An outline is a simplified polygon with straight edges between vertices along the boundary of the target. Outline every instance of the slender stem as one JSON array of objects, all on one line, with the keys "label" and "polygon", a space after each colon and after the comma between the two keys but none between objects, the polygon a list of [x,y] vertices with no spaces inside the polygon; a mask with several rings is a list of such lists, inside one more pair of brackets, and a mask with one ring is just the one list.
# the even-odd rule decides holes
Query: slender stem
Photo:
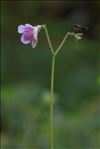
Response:
[{"label": "slender stem", "polygon": [[67,38],[70,33],[69,32],[67,33],[66,34],[63,39],[61,43],[55,53],[56,56],[60,50],[65,42]]},{"label": "slender stem", "polygon": [[54,85],[54,76],[55,70],[54,72],[55,68],[55,54],[52,59],[52,65],[51,78],[51,90],[50,103],[50,137],[51,145],[51,149],[53,149],[53,99]]},{"label": "slender stem", "polygon": [[53,55],[54,55],[54,51],[52,46],[50,38],[46,25],[43,25],[43,29],[44,28],[47,39],[50,49]]},{"label": "slender stem", "polygon": [[52,61],[51,76],[51,87],[50,102],[50,143],[51,149],[53,149],[53,99],[54,85],[54,76],[55,62],[55,53],[52,46],[48,31],[46,25],[43,25],[43,28],[45,32],[49,46],[50,49],[52,54],[53,54]]},{"label": "slender stem", "polygon": [[44,28],[47,39],[49,46],[50,49],[52,54],[53,54],[52,60],[52,64],[51,77],[51,87],[50,102],[50,141],[51,149],[54,149],[53,144],[53,103],[54,89],[54,82],[55,68],[55,58],[58,53],[62,47],[65,42],[67,38],[70,33],[68,32],[63,39],[61,43],[55,53],[51,43],[48,31],[46,25],[43,25],[43,29]]}]

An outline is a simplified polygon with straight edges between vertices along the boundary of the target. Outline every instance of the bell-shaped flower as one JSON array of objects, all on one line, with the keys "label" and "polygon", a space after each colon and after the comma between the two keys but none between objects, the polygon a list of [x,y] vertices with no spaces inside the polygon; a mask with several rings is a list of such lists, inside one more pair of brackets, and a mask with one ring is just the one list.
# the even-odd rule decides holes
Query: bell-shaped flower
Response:
[{"label": "bell-shaped flower", "polygon": [[35,48],[37,44],[38,40],[38,32],[40,31],[41,27],[41,25],[33,26],[29,24],[24,24],[26,25],[19,25],[18,28],[18,33],[22,34],[21,38],[21,42],[25,44],[29,44],[31,42],[33,48]]}]

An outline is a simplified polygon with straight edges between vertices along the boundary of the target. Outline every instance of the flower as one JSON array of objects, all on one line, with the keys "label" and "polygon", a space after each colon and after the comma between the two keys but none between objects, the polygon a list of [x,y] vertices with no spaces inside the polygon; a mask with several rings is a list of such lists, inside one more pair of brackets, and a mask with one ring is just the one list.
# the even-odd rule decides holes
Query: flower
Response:
[{"label": "flower", "polygon": [[29,44],[31,42],[32,43],[32,47],[35,48],[37,44],[38,40],[38,32],[40,31],[41,27],[41,25],[33,26],[29,24],[24,24],[26,25],[19,25],[18,28],[18,33],[23,35],[21,37],[21,42],[25,44]]}]

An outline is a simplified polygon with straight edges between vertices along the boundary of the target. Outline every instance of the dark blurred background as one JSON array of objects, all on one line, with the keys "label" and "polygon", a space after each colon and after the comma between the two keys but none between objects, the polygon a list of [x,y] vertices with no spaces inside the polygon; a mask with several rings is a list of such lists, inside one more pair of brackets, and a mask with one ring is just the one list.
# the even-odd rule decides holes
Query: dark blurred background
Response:
[{"label": "dark blurred background", "polygon": [[88,31],[80,41],[76,45],[76,41],[72,38],[69,38],[58,55],[56,60],[55,81],[54,106],[54,149],[100,149],[100,110],[99,106],[100,90],[100,74],[99,76],[100,68],[100,1],[92,1],[88,2],[82,1],[53,1],[5,1],[1,1],[1,108],[1,149],[9,149],[50,149],[50,136],[49,132],[50,126],[49,121],[50,123],[50,84],[51,62],[51,55],[43,29],[39,34],[39,41],[36,48],[32,50],[31,44],[25,45],[20,42],[20,36],[17,31],[18,25],[28,23],[34,26],[40,24],[47,24],[53,46],[57,48],[66,33],[67,32],[72,30],[74,24],[80,24],[88,27]]}]

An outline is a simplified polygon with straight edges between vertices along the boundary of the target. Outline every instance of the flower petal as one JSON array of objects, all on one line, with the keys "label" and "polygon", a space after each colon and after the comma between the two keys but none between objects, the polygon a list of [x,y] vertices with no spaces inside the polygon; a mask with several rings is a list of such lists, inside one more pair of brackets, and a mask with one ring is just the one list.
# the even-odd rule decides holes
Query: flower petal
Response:
[{"label": "flower petal", "polygon": [[35,48],[37,44],[38,40],[32,40],[32,47]]},{"label": "flower petal", "polygon": [[26,34],[24,33],[21,37],[21,42],[25,44],[27,44],[31,42],[31,40],[29,38],[28,34]]},{"label": "flower petal", "polygon": [[34,27],[33,34],[34,39],[37,40],[38,38],[38,33],[39,29],[36,25],[36,27]]},{"label": "flower petal", "polygon": [[25,24],[25,26],[33,29],[34,27],[33,26],[29,24]]},{"label": "flower petal", "polygon": [[23,34],[25,30],[25,26],[23,25],[19,25],[18,28],[18,33],[22,34],[22,32]]}]

